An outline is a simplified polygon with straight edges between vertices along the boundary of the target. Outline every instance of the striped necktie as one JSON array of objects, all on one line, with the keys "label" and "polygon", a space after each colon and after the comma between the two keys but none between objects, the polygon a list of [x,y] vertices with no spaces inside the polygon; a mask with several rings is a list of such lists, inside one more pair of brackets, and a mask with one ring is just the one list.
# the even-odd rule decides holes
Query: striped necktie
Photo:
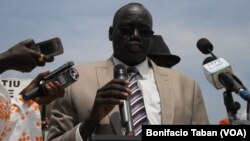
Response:
[{"label": "striped necktie", "polygon": [[132,93],[129,99],[130,101],[131,110],[131,114],[133,126],[134,135],[136,136],[141,134],[142,130],[142,125],[148,124],[148,121],[146,112],[144,103],[143,98],[142,92],[138,85],[137,81],[137,77],[139,77],[139,73],[137,69],[133,67],[134,68],[128,68],[128,73],[130,74],[129,81],[130,82],[128,87],[129,87],[132,92]]}]

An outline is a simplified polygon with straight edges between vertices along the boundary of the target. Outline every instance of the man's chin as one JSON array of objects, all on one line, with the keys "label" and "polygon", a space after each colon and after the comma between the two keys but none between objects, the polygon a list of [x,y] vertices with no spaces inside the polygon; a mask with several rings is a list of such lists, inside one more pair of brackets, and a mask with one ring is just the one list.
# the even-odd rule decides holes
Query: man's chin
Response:
[{"label": "man's chin", "polygon": [[139,64],[145,60],[146,59],[140,59],[136,58],[132,59],[134,58],[130,58],[123,61],[123,62],[129,66],[134,66]]}]

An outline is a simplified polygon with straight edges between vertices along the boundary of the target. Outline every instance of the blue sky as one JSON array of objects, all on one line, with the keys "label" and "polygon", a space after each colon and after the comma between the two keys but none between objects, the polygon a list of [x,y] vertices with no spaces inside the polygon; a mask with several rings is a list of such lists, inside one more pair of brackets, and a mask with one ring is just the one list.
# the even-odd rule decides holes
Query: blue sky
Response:
[{"label": "blue sky", "polygon": [[[249,60],[250,48],[250,15],[250,0],[150,0],[135,0],[132,2],[139,2],[145,5],[153,16],[154,24],[153,30],[157,34],[161,34],[168,45],[172,53],[181,56],[181,62],[173,68],[189,76],[198,81],[202,90],[210,122],[213,124],[217,124],[221,118],[228,116],[227,115],[223,100],[223,95],[224,89],[216,90],[205,78],[202,68],[202,62],[208,56],[203,54],[197,49],[196,44],[199,39],[204,37],[210,40],[214,47],[213,53],[218,57],[222,57],[231,64],[235,75],[239,77],[246,87],[250,89],[250,64]],[[54,62],[46,65],[45,67],[37,67],[32,73],[23,73],[12,71],[5,72],[0,76],[7,77],[33,78],[40,72],[48,69],[53,70],[68,61],[72,60],[77,65],[107,59],[111,56],[112,50],[111,42],[108,39],[108,29],[112,22],[113,16],[117,9],[127,3],[133,1],[127,0],[49,0],[1,0],[0,5],[0,51],[3,52],[18,42],[28,38],[32,38],[37,42],[43,41],[56,36],[61,38],[64,48],[64,54],[56,57]],[[242,106],[239,112],[245,112],[246,104],[239,96],[233,94],[236,101],[239,101]]]}]

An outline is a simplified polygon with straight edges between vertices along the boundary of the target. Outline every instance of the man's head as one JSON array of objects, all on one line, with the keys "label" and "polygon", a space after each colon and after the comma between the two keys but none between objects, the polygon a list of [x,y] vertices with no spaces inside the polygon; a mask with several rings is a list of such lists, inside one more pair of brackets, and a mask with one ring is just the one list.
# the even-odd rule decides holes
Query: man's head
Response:
[{"label": "man's head", "polygon": [[130,3],[120,8],[116,13],[113,20],[113,26],[110,27],[109,32],[109,39],[113,42],[113,46],[114,56],[119,59],[123,62],[130,66],[133,66],[138,64],[145,60],[148,52],[151,45],[153,32],[152,29],[153,24],[152,17],[148,10],[142,5],[138,3]]}]

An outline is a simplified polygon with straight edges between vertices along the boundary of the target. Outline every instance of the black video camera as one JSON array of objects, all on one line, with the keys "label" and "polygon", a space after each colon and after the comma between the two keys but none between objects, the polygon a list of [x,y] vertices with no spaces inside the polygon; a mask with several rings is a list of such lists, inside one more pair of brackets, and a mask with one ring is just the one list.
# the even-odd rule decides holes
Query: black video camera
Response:
[{"label": "black video camera", "polygon": [[71,67],[75,64],[74,63],[73,61],[70,61],[55,70],[52,72],[42,80],[42,83],[36,88],[23,95],[22,95],[24,100],[27,100],[35,98],[35,97],[46,96],[48,95],[47,92],[44,87],[45,87],[44,85],[46,82],[50,82],[59,81],[61,84],[63,88],[65,88],[73,83],[78,80],[79,76],[79,75],[76,69]]}]

